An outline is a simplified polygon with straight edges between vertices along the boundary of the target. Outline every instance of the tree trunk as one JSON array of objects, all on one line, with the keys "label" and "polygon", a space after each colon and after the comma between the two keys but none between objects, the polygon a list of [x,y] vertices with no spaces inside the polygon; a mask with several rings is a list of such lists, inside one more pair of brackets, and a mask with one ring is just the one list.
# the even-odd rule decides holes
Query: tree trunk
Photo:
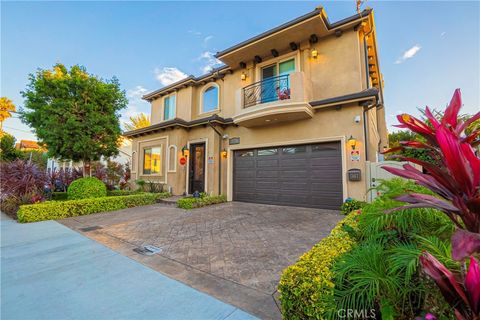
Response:
[{"label": "tree trunk", "polygon": [[87,159],[85,159],[81,162],[83,162],[83,177],[91,177],[91,161]]}]

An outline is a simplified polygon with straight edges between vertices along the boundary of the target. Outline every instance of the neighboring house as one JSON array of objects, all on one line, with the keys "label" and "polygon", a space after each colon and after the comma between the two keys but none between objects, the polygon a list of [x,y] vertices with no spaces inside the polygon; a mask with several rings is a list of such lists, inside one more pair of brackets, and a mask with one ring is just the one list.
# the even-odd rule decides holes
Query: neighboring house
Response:
[{"label": "neighboring house", "polygon": [[[132,151],[132,145],[130,139],[122,139],[122,145],[118,148],[119,154],[115,157],[110,157],[109,160],[114,161],[120,163],[124,165],[128,163],[129,164],[131,163]],[[83,162],[63,161],[53,158],[49,158],[47,162],[47,170],[55,170],[70,168],[83,168]],[[99,161],[106,165],[107,159],[102,159]]]},{"label": "neighboring house", "polygon": [[132,178],[164,183],[170,186],[174,194],[191,194],[195,191],[227,195],[228,200],[337,209],[346,197],[365,199],[367,188],[365,177],[367,161],[376,162],[382,149],[388,145],[382,89],[383,83],[379,67],[373,11],[368,10],[334,23],[330,23],[323,8],[318,8],[309,13],[218,53],[216,57],[226,65],[198,78],[192,76],[145,95],[144,99],[151,102],[151,126],[123,133],[132,139]]},{"label": "neighboring house", "polygon": [[19,140],[21,141],[15,144],[15,148],[22,151],[33,151],[31,150],[45,151],[45,149],[39,145],[37,141],[25,140]]}]

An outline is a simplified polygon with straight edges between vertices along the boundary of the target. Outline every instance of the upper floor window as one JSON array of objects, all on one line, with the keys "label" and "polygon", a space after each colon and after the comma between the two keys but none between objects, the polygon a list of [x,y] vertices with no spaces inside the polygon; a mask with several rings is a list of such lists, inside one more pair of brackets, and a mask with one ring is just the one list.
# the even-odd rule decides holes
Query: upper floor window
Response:
[{"label": "upper floor window", "polygon": [[176,95],[172,95],[164,98],[164,109],[163,120],[170,120],[175,118],[175,117]]},{"label": "upper floor window", "polygon": [[202,113],[205,113],[214,111],[218,109],[219,107],[219,89],[217,85],[212,85],[205,90],[203,91],[202,98]]}]

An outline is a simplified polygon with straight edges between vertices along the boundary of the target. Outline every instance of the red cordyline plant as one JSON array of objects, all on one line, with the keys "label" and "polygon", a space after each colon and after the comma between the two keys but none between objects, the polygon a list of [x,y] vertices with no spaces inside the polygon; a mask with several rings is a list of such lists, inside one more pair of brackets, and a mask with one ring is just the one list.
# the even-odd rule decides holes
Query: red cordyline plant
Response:
[{"label": "red cordyline plant", "polygon": [[[393,174],[412,180],[434,192],[439,197],[423,194],[408,194],[397,197],[397,200],[411,204],[395,209],[415,208],[424,207],[437,209],[444,212],[458,228],[452,237],[452,257],[457,260],[464,260],[467,256],[480,253],[480,160],[475,153],[474,147],[480,144],[479,136],[480,132],[478,127],[466,136],[465,130],[470,124],[480,118],[480,112],[465,121],[459,121],[458,116],[461,105],[461,90],[457,89],[441,120],[434,117],[430,109],[426,107],[425,114],[429,123],[425,122],[407,114],[397,116],[400,123],[397,127],[406,128],[424,137],[426,142],[412,141],[400,141],[400,147],[388,150],[387,153],[407,148],[425,149],[434,160],[434,164],[417,159],[401,156],[396,156],[401,160],[408,161],[422,166],[426,170],[425,174],[408,163],[401,169],[385,166],[381,167]],[[454,308],[457,319],[479,319],[480,305],[480,274],[477,262],[473,256],[470,257],[470,267],[465,277],[456,277],[430,254],[425,252],[419,259],[423,269],[436,283],[448,303]]]}]

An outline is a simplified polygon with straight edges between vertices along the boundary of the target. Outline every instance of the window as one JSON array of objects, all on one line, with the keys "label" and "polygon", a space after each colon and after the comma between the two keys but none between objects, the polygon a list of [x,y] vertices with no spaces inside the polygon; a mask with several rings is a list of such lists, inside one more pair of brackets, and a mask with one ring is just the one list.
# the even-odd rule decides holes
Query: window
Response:
[{"label": "window", "polygon": [[306,152],[306,146],[296,146],[294,147],[286,147],[282,149],[282,153],[285,154],[295,154],[302,153]]},{"label": "window", "polygon": [[203,92],[202,99],[203,99],[202,106],[202,112],[205,113],[214,111],[218,109],[219,105],[219,91],[218,86],[214,85],[209,87]]},{"label": "window", "polygon": [[163,120],[170,120],[174,118],[175,118],[175,111],[176,99],[176,95],[172,95],[164,98],[164,115]]},{"label": "window", "polygon": [[143,169],[143,174],[159,174],[161,169],[161,147],[153,147],[149,148],[145,148],[144,150]]},{"label": "window", "polygon": [[176,170],[177,152],[177,148],[175,145],[171,145],[169,148],[169,166],[168,171],[171,172],[175,172]]},{"label": "window", "polygon": [[278,149],[274,148],[276,149],[264,149],[258,150],[257,156],[267,156],[276,155],[278,153]]},{"label": "window", "polygon": [[252,157],[254,156],[254,152],[250,150],[248,151],[237,151],[236,155],[239,157]]}]

